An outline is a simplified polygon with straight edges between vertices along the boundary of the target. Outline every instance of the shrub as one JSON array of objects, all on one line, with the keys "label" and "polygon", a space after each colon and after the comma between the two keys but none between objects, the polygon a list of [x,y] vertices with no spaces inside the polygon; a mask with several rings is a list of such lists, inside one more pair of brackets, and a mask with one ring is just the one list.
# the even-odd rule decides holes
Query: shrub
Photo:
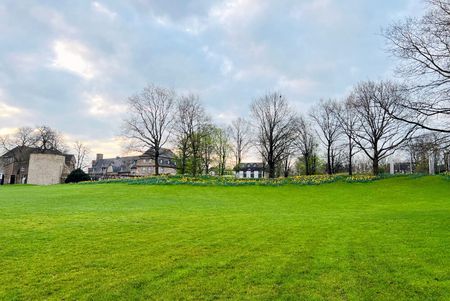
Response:
[{"label": "shrub", "polygon": [[89,175],[85,173],[82,169],[75,169],[69,174],[65,181],[65,183],[76,183],[84,181],[90,181],[91,179]]}]

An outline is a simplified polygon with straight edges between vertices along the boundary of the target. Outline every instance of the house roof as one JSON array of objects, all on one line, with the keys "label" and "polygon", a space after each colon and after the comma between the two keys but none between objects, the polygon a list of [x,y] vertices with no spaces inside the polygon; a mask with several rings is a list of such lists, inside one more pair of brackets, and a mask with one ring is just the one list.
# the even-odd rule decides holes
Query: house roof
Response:
[{"label": "house roof", "polygon": [[131,169],[136,168],[136,162],[141,157],[137,156],[133,156],[129,157],[120,157],[108,159],[102,159],[94,161],[92,166],[91,173],[103,173],[103,169],[107,169],[111,166],[114,173],[127,173],[131,172]]},{"label": "house roof", "polygon": [[31,154],[40,153],[47,154],[66,155],[61,152],[62,151],[56,150],[44,150],[40,148],[31,147],[25,146],[17,146],[4,154],[0,157],[11,157],[18,153],[18,152],[22,152],[24,154]]},{"label": "house roof", "polygon": [[[89,171],[94,174],[100,174],[104,172],[104,170],[111,166],[113,170],[113,173],[130,173],[132,169],[137,168],[137,160],[142,159],[149,158],[154,159],[154,149],[150,149],[139,156],[135,156],[121,157],[102,159],[93,161],[93,164]],[[162,148],[160,154],[159,159],[164,161],[158,165],[161,167],[171,167],[173,168],[177,166],[173,160],[175,156],[173,152],[168,149]]]},{"label": "house roof", "polygon": [[[172,159],[176,156],[175,155],[172,151],[172,150],[164,148],[161,148],[159,157],[162,158]],[[141,155],[141,157],[147,157],[154,158],[154,153],[155,153],[153,148],[149,148],[148,150]]]},{"label": "house roof", "polygon": [[8,158],[20,155],[21,159],[19,160],[24,161],[28,160],[31,154],[51,154],[63,156],[65,157],[65,163],[68,164],[75,161],[76,160],[74,155],[70,154],[65,154],[58,150],[44,150],[40,148],[31,147],[25,146],[18,146],[3,154],[0,158]]},{"label": "house roof", "polygon": [[265,164],[261,162],[248,162],[246,163],[241,163],[237,166],[236,170],[239,171],[261,171],[265,170]]}]

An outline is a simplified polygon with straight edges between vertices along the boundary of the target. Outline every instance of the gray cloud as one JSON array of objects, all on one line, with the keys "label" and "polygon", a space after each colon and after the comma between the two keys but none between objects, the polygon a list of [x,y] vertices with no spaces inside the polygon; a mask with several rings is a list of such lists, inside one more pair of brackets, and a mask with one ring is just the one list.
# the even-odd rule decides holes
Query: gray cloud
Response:
[{"label": "gray cloud", "polygon": [[46,123],[72,136],[94,141],[110,141],[118,133],[126,98],[150,82],[180,90],[198,92],[210,113],[220,122],[227,122],[236,115],[248,115],[248,104],[256,97],[270,90],[281,90],[299,108],[305,110],[318,99],[343,95],[357,80],[382,77],[389,73],[392,63],[383,50],[383,40],[379,35],[380,29],[396,18],[421,11],[417,0],[383,1],[372,2],[352,0],[334,1],[330,0],[298,1],[289,0],[169,1],[118,1],[21,1],[5,0],[0,5],[0,110],[0,129]]}]

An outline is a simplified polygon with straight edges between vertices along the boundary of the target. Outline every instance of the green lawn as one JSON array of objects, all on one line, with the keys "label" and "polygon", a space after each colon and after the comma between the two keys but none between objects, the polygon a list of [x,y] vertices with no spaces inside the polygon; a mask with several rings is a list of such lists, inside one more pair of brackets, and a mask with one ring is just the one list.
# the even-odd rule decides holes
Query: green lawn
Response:
[{"label": "green lawn", "polygon": [[417,178],[393,178],[367,183],[335,183],[316,186],[242,187],[153,186],[120,184],[62,185],[47,187],[19,186],[0,186],[0,300],[31,300],[52,299],[63,300],[204,299],[371,300],[450,300],[450,181],[438,176]]}]

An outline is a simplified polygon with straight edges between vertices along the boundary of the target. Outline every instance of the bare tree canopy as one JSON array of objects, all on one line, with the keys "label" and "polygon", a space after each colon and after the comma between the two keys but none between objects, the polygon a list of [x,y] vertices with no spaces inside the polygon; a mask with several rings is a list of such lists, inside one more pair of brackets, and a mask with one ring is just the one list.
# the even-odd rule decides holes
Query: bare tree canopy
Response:
[{"label": "bare tree canopy", "polygon": [[394,24],[383,32],[388,41],[390,52],[401,60],[401,64],[398,68],[398,73],[406,79],[410,90],[414,92],[413,97],[402,105],[410,112],[407,116],[399,116],[390,110],[389,113],[398,119],[421,127],[425,129],[450,133],[450,3],[446,0],[428,0],[428,9],[422,18],[409,18],[402,22]]},{"label": "bare tree canopy", "polygon": [[355,131],[357,127],[358,117],[353,109],[355,109],[353,105],[354,101],[354,93],[348,97],[342,102],[340,102],[336,108],[337,112],[337,117],[339,120],[341,128],[346,138],[347,156],[348,168],[348,172],[350,176],[353,174],[353,158],[360,150],[356,145],[353,139],[355,138]]},{"label": "bare tree canopy", "polygon": [[16,147],[32,147],[37,148],[44,152],[51,150],[65,152],[66,147],[64,141],[62,134],[48,126],[44,125],[35,128],[27,127],[22,127],[18,129],[14,134],[5,136],[0,138],[0,144],[4,151],[9,151]]},{"label": "bare tree canopy", "polygon": [[274,178],[277,164],[282,162],[289,154],[295,138],[296,122],[296,115],[284,97],[278,93],[270,93],[254,101],[251,106],[251,110],[257,132],[256,133],[256,142],[259,149],[260,153],[268,165],[269,173],[269,178]]},{"label": "bare tree canopy", "polygon": [[232,149],[230,141],[229,132],[221,128],[216,128],[215,131],[214,145],[215,149],[215,153],[217,158],[218,168],[219,175],[224,175],[225,173],[227,161],[231,149]]},{"label": "bare tree canopy", "polygon": [[88,147],[83,143],[80,141],[76,141],[73,146],[73,148],[75,152],[76,165],[76,169],[83,169],[87,167],[88,165],[87,157],[89,156],[90,151]]},{"label": "bare tree canopy", "polygon": [[244,118],[240,117],[233,120],[231,125],[230,125],[228,130],[230,134],[230,136],[233,146],[233,150],[235,158],[235,164],[238,165],[241,163],[243,157],[246,152],[250,148],[251,142],[251,127],[249,123]]},{"label": "bare tree canopy", "polygon": [[34,146],[36,138],[34,129],[30,127],[20,127],[11,135],[0,136],[0,146],[3,152],[9,151],[18,146],[21,147],[30,147]]},{"label": "bare tree canopy", "polygon": [[319,104],[313,108],[310,114],[311,118],[313,119],[319,130],[318,132],[318,136],[324,146],[325,146],[327,155],[327,167],[326,169],[328,174],[332,174],[335,173],[335,160],[338,152],[337,149],[337,143],[341,136],[342,132],[342,127],[338,117],[337,110],[338,105],[336,101],[331,99],[327,101],[321,100]]},{"label": "bare tree canopy", "polygon": [[416,126],[406,124],[387,112],[386,108],[397,116],[405,117],[406,111],[403,105],[404,101],[403,89],[396,84],[388,81],[374,82],[368,81],[360,83],[356,86],[353,92],[352,98],[353,111],[357,119],[353,139],[354,141],[371,160],[374,174],[379,174],[379,161],[393,153],[398,147],[410,137],[415,130]]},{"label": "bare tree canopy", "polygon": [[188,94],[180,98],[177,103],[176,110],[175,126],[174,127],[176,144],[178,149],[179,157],[179,169],[182,174],[185,174],[190,168],[190,173],[195,176],[201,172],[202,168],[202,155],[201,148],[202,138],[205,134],[204,127],[209,123],[209,119],[199,99],[198,95],[192,94]]},{"label": "bare tree canopy", "polygon": [[169,134],[171,129],[173,117],[173,107],[175,99],[175,94],[172,90],[152,85],[148,85],[139,93],[129,98],[128,103],[128,116],[124,121],[124,135],[128,140],[130,149],[134,150],[145,151],[146,148],[150,148],[154,152],[155,168],[155,174],[159,175],[159,159],[160,151],[169,138]]},{"label": "bare tree canopy", "polygon": [[298,149],[302,157],[304,165],[306,175],[311,175],[315,173],[316,157],[316,150],[318,145],[312,128],[309,122],[302,116],[299,116],[296,121],[296,134],[295,145]]},{"label": "bare tree canopy", "polygon": [[34,131],[34,139],[33,146],[39,148],[44,152],[50,150],[56,150],[61,152],[65,152],[66,148],[64,140],[61,133],[53,129],[48,126],[43,125],[38,127]]}]

